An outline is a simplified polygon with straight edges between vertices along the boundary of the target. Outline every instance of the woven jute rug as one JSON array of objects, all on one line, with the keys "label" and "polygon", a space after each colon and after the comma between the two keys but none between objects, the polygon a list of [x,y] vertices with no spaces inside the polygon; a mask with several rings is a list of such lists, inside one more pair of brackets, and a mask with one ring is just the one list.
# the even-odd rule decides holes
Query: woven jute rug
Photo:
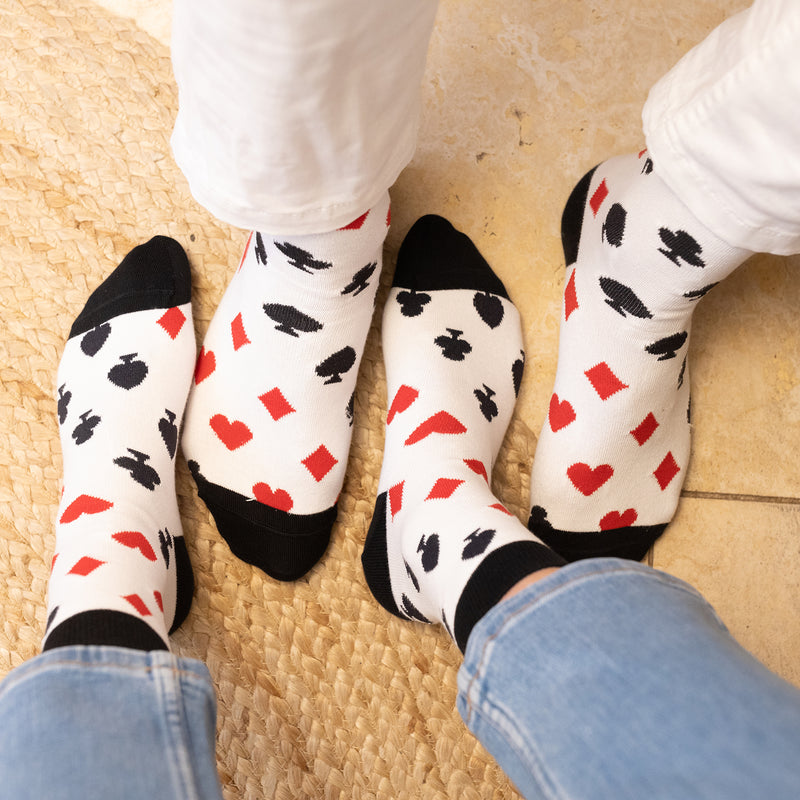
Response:
[{"label": "woven jute rug", "polygon": [[[85,2],[0,0],[0,326],[0,677],[38,652],[45,623],[45,601],[61,475],[55,400],[55,373],[70,325],[90,293],[132,247],[156,234],[171,235],[186,248],[192,265],[198,342],[203,334],[240,255],[247,233],[221,224],[194,202],[171,156],[168,142],[178,101],[167,49],[127,22]],[[395,620],[375,603],[364,582],[359,559],[377,488],[385,414],[385,385],[377,327],[372,329],[360,376],[352,454],[332,544],[323,561],[299,582],[281,585],[232,557],[197,496],[184,461],[178,463],[178,496],[197,582],[192,613],[172,642],[176,653],[205,661],[214,677],[219,703],[218,766],[226,798],[383,798],[477,799],[518,797],[506,777],[467,730],[455,710],[456,674],[462,657],[442,630]],[[494,476],[504,503],[522,517],[534,437],[522,422],[514,421]],[[384,301],[395,254],[389,251],[379,306]]]}]

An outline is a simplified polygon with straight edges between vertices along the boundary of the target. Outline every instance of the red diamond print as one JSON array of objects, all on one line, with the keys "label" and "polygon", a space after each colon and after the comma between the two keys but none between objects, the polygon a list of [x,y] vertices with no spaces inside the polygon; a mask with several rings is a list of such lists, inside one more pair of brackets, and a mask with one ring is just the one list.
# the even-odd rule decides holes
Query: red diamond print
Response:
[{"label": "red diamond print", "polygon": [[107,563],[87,556],[80,559],[67,574],[71,574],[83,576],[85,577],[105,563]]},{"label": "red diamond print", "polygon": [[585,374],[600,397],[604,401],[616,393],[629,386],[620,381],[605,362],[601,362],[585,372]]},{"label": "red diamond print", "polygon": [[482,461],[475,459],[464,459],[464,462],[471,471],[484,478],[484,479],[488,484],[488,477],[486,468]]},{"label": "red diamond print", "polygon": [[387,209],[386,225],[387,229],[391,224],[391,204],[388,210]]},{"label": "red diamond print", "polygon": [[565,320],[568,320],[570,316],[579,306],[575,286],[575,270],[573,270],[566,287],[564,298]]},{"label": "red diamond print", "polygon": [[177,337],[183,326],[186,321],[186,315],[177,307],[172,307],[165,312],[157,322],[168,334],[173,340]]},{"label": "red diamond print", "polygon": [[669,452],[657,469],[653,473],[657,480],[660,486],[663,492],[669,484],[680,471],[680,467],[677,464],[671,452]]},{"label": "red diamond print", "polygon": [[356,230],[360,229],[363,225],[369,213],[369,210],[347,225],[339,230]]},{"label": "red diamond print", "polygon": [[594,192],[590,200],[590,205],[595,216],[596,216],[603,202],[609,194],[605,179],[601,183]]},{"label": "red diamond print", "polygon": [[499,502],[494,504],[489,507],[498,510],[510,516],[514,515]]},{"label": "red diamond print", "polygon": [[650,438],[655,431],[659,426],[659,424],[651,411],[637,427],[630,432],[636,440],[640,446],[644,445]]},{"label": "red diamond print", "polygon": [[305,465],[317,482],[320,482],[331,470],[338,462],[331,454],[324,445],[320,445],[315,451],[301,462]]},{"label": "red diamond print", "polygon": [[155,599],[160,611],[163,613],[164,609],[162,596],[160,592],[154,589],[154,595]]},{"label": "red diamond print", "polygon": [[436,499],[448,499],[464,481],[460,479],[439,478],[432,488],[429,494],[425,499],[427,500]]},{"label": "red diamond print", "polygon": [[641,158],[646,152],[647,154],[647,148],[643,149],[638,153],[638,157]]},{"label": "red diamond print", "polygon": [[122,597],[128,602],[138,611],[141,616],[150,616],[152,615],[148,608],[140,596],[136,594],[127,595]]},{"label": "red diamond print", "polygon": [[245,262],[250,246],[252,240],[255,234],[255,231],[251,231],[250,233],[243,252],[241,257],[240,262],[237,268],[237,273],[241,270]]},{"label": "red diamond print", "polygon": [[237,351],[243,346],[251,343],[246,333],[243,324],[241,311],[233,320],[231,324],[231,333],[234,350]]},{"label": "red diamond print", "polygon": [[59,555],[59,553],[55,553],[52,559],[50,572],[52,573],[53,570],[57,559]]},{"label": "red diamond print", "polygon": [[402,507],[403,501],[403,493],[404,481],[401,482],[390,488],[388,492],[389,503],[392,520]]},{"label": "red diamond print", "polygon": [[419,396],[419,390],[404,384],[398,389],[388,411],[386,425],[390,425],[396,414],[402,413],[408,409]]},{"label": "red diamond print", "polygon": [[280,389],[276,387],[260,396],[259,399],[264,405],[266,409],[276,422],[285,416],[296,411],[286,399]]}]

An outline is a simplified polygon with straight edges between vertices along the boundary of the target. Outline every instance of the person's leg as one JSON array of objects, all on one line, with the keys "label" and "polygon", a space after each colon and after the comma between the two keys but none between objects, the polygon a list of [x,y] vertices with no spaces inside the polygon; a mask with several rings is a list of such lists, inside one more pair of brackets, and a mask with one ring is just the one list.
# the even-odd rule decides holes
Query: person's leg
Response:
[{"label": "person's leg", "polygon": [[800,99],[800,86],[794,49],[800,27],[800,7],[789,0],[760,0],[749,10],[725,23],[689,54],[652,91],[644,112],[646,151],[604,162],[583,178],[568,201],[561,224],[567,272],[562,311],[557,374],[547,417],[539,438],[532,471],[530,530],[569,560],[604,555],[641,559],[674,515],[687,469],[690,451],[690,385],[687,359],[692,314],[700,299],[755,250],[789,254],[800,249],[800,164],[794,144],[800,134],[800,116],[791,111]]},{"label": "person's leg", "polygon": [[169,652],[168,636],[186,617],[192,600],[192,572],[183,538],[174,487],[174,461],[195,352],[189,264],[181,247],[172,239],[158,237],[133,250],[93,294],[73,325],[58,370],[58,413],[64,462],[64,479],[49,588],[48,623],[42,653],[10,674],[0,687],[0,782],[5,797],[77,800],[92,797],[137,798],[222,798],[215,766],[215,697],[208,670],[199,662],[177,658]]},{"label": "person's leg", "polygon": [[181,104],[171,144],[195,197],[221,220],[254,229],[237,272],[206,335],[187,412],[185,448],[202,497],[235,554],[281,580],[297,579],[316,563],[328,544],[344,475],[352,430],[354,389],[380,275],[383,242],[388,228],[388,189],[413,154],[420,107],[420,85],[436,8],[434,0],[398,0],[377,4],[361,0],[256,2],[252,0],[175,0],[173,60]]},{"label": "person's leg", "polygon": [[747,800],[756,797],[784,800],[795,799],[800,781],[800,691],[778,678],[736,643],[706,601],[687,584],[637,563],[616,559],[594,559],[572,564],[535,582],[497,605],[473,629],[459,675],[458,709],[468,725],[528,800],[561,797],[589,800],[692,797],[698,800]]}]

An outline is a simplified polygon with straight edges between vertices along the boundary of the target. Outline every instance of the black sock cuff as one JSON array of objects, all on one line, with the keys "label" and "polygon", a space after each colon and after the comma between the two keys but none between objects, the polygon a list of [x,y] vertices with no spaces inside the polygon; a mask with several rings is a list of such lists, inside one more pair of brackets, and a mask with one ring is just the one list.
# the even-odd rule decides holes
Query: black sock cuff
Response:
[{"label": "black sock cuff", "polygon": [[522,540],[504,545],[488,555],[472,574],[463,590],[456,609],[453,632],[458,647],[464,652],[471,632],[477,622],[518,582],[532,573],[545,568],[565,566],[565,560],[541,543],[529,540]]},{"label": "black sock cuff", "polygon": [[80,645],[114,646],[145,651],[162,650],[169,650],[167,643],[143,620],[122,612],[104,609],[84,611],[65,620],[55,627],[45,640],[43,652],[60,647]]}]

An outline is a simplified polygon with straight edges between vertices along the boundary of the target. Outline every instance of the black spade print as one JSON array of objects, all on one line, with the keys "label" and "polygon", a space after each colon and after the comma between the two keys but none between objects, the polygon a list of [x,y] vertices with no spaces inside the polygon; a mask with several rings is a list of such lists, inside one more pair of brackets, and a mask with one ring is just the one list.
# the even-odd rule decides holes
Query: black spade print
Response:
[{"label": "black spade print", "polygon": [[483,530],[477,529],[470,534],[464,540],[466,544],[462,552],[462,560],[468,560],[478,556],[484,553],[495,537],[496,531],[492,529]]},{"label": "black spade print", "polygon": [[369,286],[369,280],[377,268],[377,261],[367,265],[356,272],[351,281],[341,292],[342,295],[352,294],[352,296],[356,296]]},{"label": "black spade print", "polygon": [[148,367],[142,360],[135,360],[138,354],[134,353],[120,356],[121,363],[116,365],[111,368],[108,374],[108,379],[117,386],[126,390],[129,390],[138,386],[143,382],[148,373]]},{"label": "black spade print", "polygon": [[421,622],[428,623],[430,622],[413,604],[404,593],[401,600],[401,610],[408,618],[417,620]]},{"label": "black spade print", "polygon": [[192,476],[196,483],[206,482],[206,480],[201,471],[200,466],[198,462],[194,460],[188,460],[187,465]]},{"label": "black spade print", "polygon": [[628,287],[608,277],[599,277],[600,286],[606,297],[605,301],[611,308],[624,317],[628,314],[641,319],[650,319],[654,316],[634,292]]},{"label": "black spade print", "polygon": [[71,435],[77,445],[81,445],[90,439],[93,435],[95,427],[102,421],[98,415],[90,416],[92,413],[91,409],[78,417],[82,421],[76,426]]},{"label": "black spade print", "polygon": [[651,174],[653,171],[654,165],[652,160],[649,156],[648,158],[646,158],[641,171],[641,174]]},{"label": "black spade print", "polygon": [[659,361],[665,361],[676,357],[677,351],[681,348],[688,338],[688,333],[684,331],[661,339],[645,347],[645,350],[652,355],[657,355]]},{"label": "black spade print", "polygon": [[107,322],[94,328],[86,333],[81,340],[80,347],[83,353],[90,357],[94,357],[104,345],[108,338],[111,332],[111,325]]},{"label": "black spade print", "polygon": [[410,291],[404,290],[397,294],[396,299],[401,307],[401,313],[408,318],[419,316],[423,311],[425,306],[430,302],[431,298],[429,294],[423,293],[419,293],[413,290]]},{"label": "black spade print", "polygon": [[341,375],[346,373],[354,366],[356,359],[356,351],[349,345],[333,354],[320,363],[315,369],[316,374],[321,377],[326,378],[324,385],[339,383],[342,381]]},{"label": "black spade print", "polygon": [[479,401],[481,413],[490,423],[494,417],[498,417],[498,408],[495,402],[491,398],[497,393],[485,384],[483,384],[483,392],[479,389],[474,389],[474,395]]},{"label": "black spade print", "polygon": [[463,331],[447,328],[447,330],[450,336],[441,335],[434,339],[434,343],[442,349],[442,354],[444,357],[454,361],[463,361],[466,355],[472,351],[472,347],[466,340],[458,338],[463,334]]},{"label": "black spade print", "polygon": [[170,560],[170,553],[174,546],[174,542],[173,538],[166,527],[163,531],[159,530],[158,535],[159,543],[162,555],[166,564],[167,568],[169,568]]},{"label": "black spade print", "polygon": [[687,359],[688,358],[684,357],[678,379],[678,389],[682,388],[684,382],[685,374],[687,363]]},{"label": "black spade print", "polygon": [[332,267],[332,263],[317,260],[308,252],[288,242],[281,243],[275,242],[276,246],[289,260],[289,265],[296,268],[301,271],[309,274],[313,274],[321,270],[325,270]]},{"label": "black spade print", "polygon": [[602,227],[602,237],[609,244],[615,247],[620,247],[623,241],[627,215],[625,208],[618,203],[614,203],[609,209]]},{"label": "black spade print", "polygon": [[267,253],[261,233],[257,232],[255,233],[256,241],[254,251],[257,263],[267,266]]},{"label": "black spade print", "polygon": [[515,361],[512,365],[512,374],[515,397],[518,397],[524,372],[525,359],[525,355],[523,351],[520,351],[520,358]]},{"label": "black spade print", "polygon": [[47,620],[46,627],[46,633],[50,628],[57,615],[60,608],[60,605],[54,608],[49,615]]},{"label": "black spade print", "polygon": [[418,581],[416,577],[407,562],[404,561],[405,566],[406,570],[408,576],[412,582],[416,591],[419,592],[420,590],[420,586]]},{"label": "black spade print", "polygon": [[483,293],[476,293],[473,299],[473,304],[477,312],[483,321],[492,329],[498,327],[502,322],[504,315],[504,310],[502,302],[498,297],[488,292]]},{"label": "black spade print", "polygon": [[127,448],[128,452],[132,454],[133,458],[126,456],[122,456],[114,460],[113,463],[129,471],[131,478],[138,483],[151,491],[160,483],[160,478],[155,469],[145,462],[149,460],[149,455],[142,453],[131,448]]},{"label": "black spade print", "polygon": [[666,228],[659,228],[659,235],[666,248],[659,248],[659,252],[669,259],[679,267],[682,266],[681,261],[700,268],[705,267],[705,262],[700,256],[703,247],[689,234],[683,230],[673,231]]},{"label": "black spade print", "polygon": [[687,423],[691,425],[692,418],[691,415],[692,408],[691,399],[691,395],[690,397],[687,406]]},{"label": "black spade print", "polygon": [[452,631],[449,623],[446,616],[444,609],[442,609],[441,614],[442,622],[445,628],[452,639],[455,640],[455,637]]},{"label": "black spade print", "polygon": [[428,573],[435,569],[438,564],[440,549],[439,535],[435,534],[431,534],[426,538],[423,534],[418,545],[417,552],[422,554],[421,559],[421,563],[424,571]]},{"label": "black spade print", "polygon": [[346,416],[349,422],[349,426],[352,426],[354,422],[354,410],[355,390],[351,395],[350,399],[345,410]]},{"label": "black spade print", "polygon": [[686,298],[690,300],[698,300],[705,296],[709,292],[719,284],[716,282],[697,290],[688,292],[683,295]]},{"label": "black spade print", "polygon": [[263,308],[266,314],[273,322],[277,323],[276,330],[287,334],[298,339],[299,333],[313,333],[323,329],[323,324],[304,314],[294,307],[280,304],[265,304]]},{"label": "black spade print", "polygon": [[66,389],[66,384],[62,384],[58,389],[58,396],[57,407],[59,422],[62,426],[68,416],[68,406],[72,397],[72,393]]},{"label": "black spade print", "polygon": [[540,529],[543,528],[552,529],[552,525],[547,517],[547,512],[542,506],[533,506],[529,517],[528,526],[530,530]]},{"label": "black spade print", "polygon": [[160,419],[158,423],[158,428],[170,456],[170,458],[174,458],[177,446],[178,434],[178,429],[175,423],[176,417],[175,413],[165,408],[165,416]]}]

